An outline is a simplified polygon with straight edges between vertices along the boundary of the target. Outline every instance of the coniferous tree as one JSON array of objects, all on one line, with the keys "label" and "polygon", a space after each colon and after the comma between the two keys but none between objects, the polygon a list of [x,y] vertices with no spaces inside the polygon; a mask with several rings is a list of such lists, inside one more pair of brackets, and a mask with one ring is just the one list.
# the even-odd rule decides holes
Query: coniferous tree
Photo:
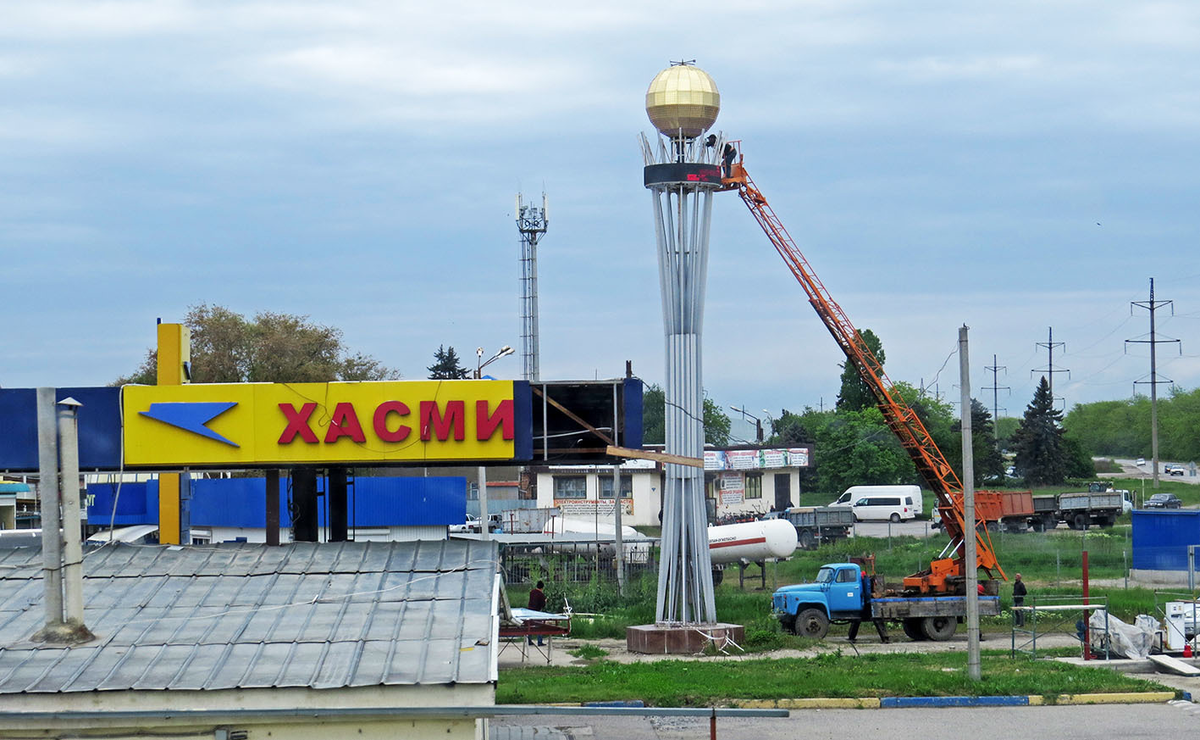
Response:
[{"label": "coniferous tree", "polygon": [[1061,484],[1068,473],[1061,424],[1062,414],[1053,408],[1053,399],[1047,379],[1043,376],[1018,428],[1013,437],[1013,446],[1016,454],[1015,465],[1017,474],[1025,479],[1026,486]]},{"label": "coniferous tree", "polygon": [[460,364],[460,359],[452,346],[446,348],[440,344],[435,354],[435,363],[427,368],[430,373],[429,379],[464,379],[468,377],[469,371]]}]

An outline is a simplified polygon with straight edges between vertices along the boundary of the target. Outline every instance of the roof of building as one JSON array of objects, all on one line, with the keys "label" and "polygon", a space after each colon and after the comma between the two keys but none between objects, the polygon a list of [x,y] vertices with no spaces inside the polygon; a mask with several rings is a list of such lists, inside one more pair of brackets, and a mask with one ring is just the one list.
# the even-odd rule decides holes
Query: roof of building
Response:
[{"label": "roof of building", "polygon": [[29,642],[44,620],[41,549],[33,548],[0,551],[0,694],[129,690],[307,687],[318,689],[386,685],[495,682],[497,556],[494,542],[423,541],[419,542],[264,545],[238,543],[199,547],[112,545],[87,554],[84,565],[85,623],[99,639],[73,648]]}]

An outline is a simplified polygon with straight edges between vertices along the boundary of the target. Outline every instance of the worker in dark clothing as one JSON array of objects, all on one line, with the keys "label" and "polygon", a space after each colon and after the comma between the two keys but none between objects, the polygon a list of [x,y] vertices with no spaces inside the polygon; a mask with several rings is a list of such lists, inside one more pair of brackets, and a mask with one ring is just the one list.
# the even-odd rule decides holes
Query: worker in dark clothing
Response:
[{"label": "worker in dark clothing", "polygon": [[[1027,590],[1020,573],[1016,573],[1012,594],[1012,599],[1014,607],[1019,607],[1024,606],[1024,602]],[[1025,612],[1017,609],[1014,613],[1015,625],[1019,627],[1024,626],[1025,620]]]},{"label": "worker in dark clothing", "polygon": [[724,171],[723,176],[727,178],[732,176],[732,167],[734,160],[736,157],[736,149],[731,143],[727,143],[723,149],[722,153],[723,155]]},{"label": "worker in dark clothing", "polygon": [[890,639],[887,633],[886,626],[883,619],[873,617],[870,604],[874,587],[874,578],[868,577],[864,570],[861,575],[862,597],[862,607],[859,618],[851,621],[848,634],[849,643],[855,643],[861,622],[865,619],[869,619],[873,622],[882,643],[889,643]]},{"label": "worker in dark clothing", "polygon": [[[539,580],[530,592],[528,602],[528,609],[535,611],[544,611],[546,604],[546,596],[544,592],[544,582]],[[544,645],[543,636],[539,635],[537,645]],[[532,637],[528,637],[528,644],[533,645]]]}]

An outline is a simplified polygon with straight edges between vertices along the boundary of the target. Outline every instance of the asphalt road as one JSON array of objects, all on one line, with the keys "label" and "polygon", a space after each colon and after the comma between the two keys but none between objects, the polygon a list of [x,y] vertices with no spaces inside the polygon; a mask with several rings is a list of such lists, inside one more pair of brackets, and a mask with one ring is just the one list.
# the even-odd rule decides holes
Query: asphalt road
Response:
[{"label": "asphalt road", "polygon": [[[1190,463],[1172,463],[1160,460],[1160,482],[1181,483],[1196,485],[1200,484],[1200,475],[1191,475]],[[1122,473],[1108,474],[1102,477],[1111,477],[1117,479],[1144,479],[1148,481],[1152,479],[1153,469],[1151,461],[1147,461],[1141,466],[1136,465],[1136,461],[1132,459],[1114,459],[1114,462],[1122,466]],[[1182,465],[1187,472],[1184,476],[1174,476],[1166,474],[1163,469],[1167,464]]]},{"label": "asphalt road", "polygon": [[[1161,740],[1165,738],[1195,737],[1200,731],[1200,707],[1190,702],[1178,701],[1166,704],[976,708],[845,710],[793,710],[788,718],[717,719],[717,738],[768,740],[812,740],[877,737],[914,737],[923,740],[961,740],[965,737],[1002,738],[1006,740],[1087,740],[1102,738]],[[709,737],[709,719],[622,717],[578,717],[546,715],[533,717],[506,717],[491,720],[493,738],[588,738],[596,740],[696,740]],[[517,727],[537,725],[539,732],[520,732]]]}]

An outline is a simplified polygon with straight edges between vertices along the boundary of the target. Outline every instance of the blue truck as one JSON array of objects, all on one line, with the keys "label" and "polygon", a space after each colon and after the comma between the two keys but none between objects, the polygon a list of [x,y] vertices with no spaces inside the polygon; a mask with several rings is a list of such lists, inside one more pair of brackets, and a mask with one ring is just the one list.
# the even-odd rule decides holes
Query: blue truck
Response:
[{"label": "blue truck", "polygon": [[[958,624],[966,617],[966,601],[964,596],[876,596],[866,593],[862,567],[853,563],[836,563],[821,566],[815,582],[781,587],[772,596],[772,610],[785,629],[796,634],[816,639],[824,639],[831,623],[845,623],[862,618],[864,604],[869,603],[872,617],[900,623],[906,635],[913,640],[946,641],[954,635]],[[998,594],[988,593],[978,596],[980,616],[1000,614]],[[980,581],[988,591],[998,588],[997,581]]]}]

